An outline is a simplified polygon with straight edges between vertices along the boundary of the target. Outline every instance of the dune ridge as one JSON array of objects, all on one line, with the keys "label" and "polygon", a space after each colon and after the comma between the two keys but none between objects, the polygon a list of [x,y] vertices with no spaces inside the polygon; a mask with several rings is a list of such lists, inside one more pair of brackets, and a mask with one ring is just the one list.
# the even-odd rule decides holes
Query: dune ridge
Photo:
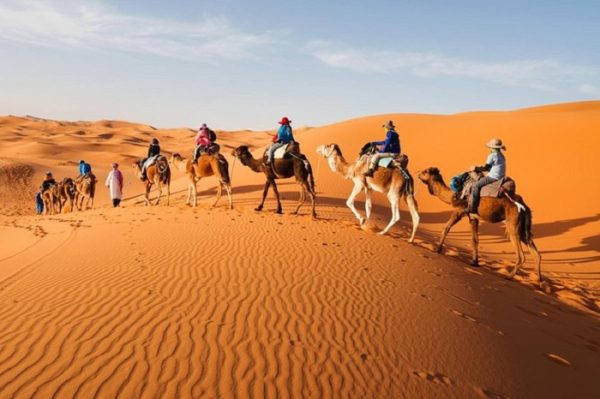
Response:
[{"label": "dune ridge", "polygon": [[[143,207],[141,183],[134,178],[127,164],[144,155],[149,139],[157,136],[165,153],[191,154],[192,129],[155,129],[147,125],[117,121],[67,122],[9,116],[0,118],[0,291],[0,396],[17,398],[170,397],[579,397],[600,395],[596,366],[600,360],[599,278],[600,249],[597,241],[600,187],[588,184],[591,175],[573,173],[574,168],[590,171],[595,162],[594,149],[581,143],[594,142],[600,123],[599,102],[544,106],[536,111],[489,112],[443,116],[391,114],[356,119],[332,125],[297,130],[297,137],[311,162],[317,179],[319,220],[312,221],[306,206],[299,216],[288,214],[297,199],[297,186],[291,181],[280,183],[285,215],[273,215],[274,201],[269,198],[262,213],[253,212],[262,192],[263,177],[234,162],[229,152],[238,145],[249,144],[256,157],[270,141],[270,132],[217,132],[232,175],[234,211],[226,210],[226,200],[211,210],[215,181],[200,180],[199,208],[184,206],[187,184],[184,174],[173,171],[172,206]],[[352,185],[329,170],[314,152],[315,146],[336,141],[351,161],[363,142],[382,136],[380,126],[387,118],[395,120],[413,173],[435,163],[447,178],[486,155],[481,143],[498,134],[508,143],[509,174],[517,179],[518,189],[534,212],[534,234],[544,259],[543,267],[555,290],[552,296],[539,292],[530,277],[531,262],[515,283],[502,278],[501,271],[513,261],[509,245],[500,226],[483,226],[481,249],[486,267],[475,269],[467,266],[469,237],[465,224],[452,233],[445,256],[430,251],[450,213],[416,181],[422,219],[417,245],[406,244],[410,219],[403,206],[401,223],[386,237],[368,233],[386,225],[390,212],[384,196],[375,196],[373,222],[362,230],[344,203]],[[111,162],[120,162],[125,175],[125,200],[121,209],[109,209],[106,188],[100,187],[94,210],[43,217],[33,215],[33,196],[44,172],[50,168],[57,177],[74,176],[79,158],[91,162],[102,183]],[[569,195],[553,192],[549,201],[547,187],[551,180],[570,180]],[[573,168],[552,168],[553,159],[544,156],[560,146],[561,162],[572,164]],[[553,170],[552,176],[528,174],[532,162],[537,170]]]}]

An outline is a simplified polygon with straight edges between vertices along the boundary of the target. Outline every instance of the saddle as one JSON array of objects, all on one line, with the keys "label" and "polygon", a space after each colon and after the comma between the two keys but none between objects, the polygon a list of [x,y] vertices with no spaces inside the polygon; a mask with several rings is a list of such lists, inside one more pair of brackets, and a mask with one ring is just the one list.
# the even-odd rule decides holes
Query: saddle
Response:
[{"label": "saddle", "polygon": [[[500,179],[481,188],[480,197],[489,197],[498,198],[506,193],[512,198],[516,192],[516,184],[514,180],[508,176]],[[468,178],[465,182],[461,192],[460,199],[470,198],[471,191],[474,183],[484,176],[480,173],[470,172]]]},{"label": "saddle", "polygon": [[406,154],[400,154],[396,157],[388,157],[380,159],[378,163],[378,167],[392,168],[397,167],[401,169],[406,169],[408,165],[409,159]]},{"label": "saddle", "polygon": [[[299,143],[295,142],[290,142],[276,149],[273,155],[273,160],[278,159],[282,159],[289,158],[289,154],[300,155],[300,147]],[[269,147],[264,151],[263,159],[266,161],[270,147]]]}]

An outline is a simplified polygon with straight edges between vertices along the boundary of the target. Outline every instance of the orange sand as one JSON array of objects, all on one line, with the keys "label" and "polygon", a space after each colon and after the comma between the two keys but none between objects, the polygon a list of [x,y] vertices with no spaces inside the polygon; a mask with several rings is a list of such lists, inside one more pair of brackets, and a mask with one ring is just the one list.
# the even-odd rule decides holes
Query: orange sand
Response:
[{"label": "orange sand", "polygon": [[[447,116],[398,114],[366,117],[319,128],[307,128],[295,132],[317,175],[319,221],[312,221],[306,206],[299,216],[273,214],[274,202],[270,199],[262,213],[253,212],[262,192],[263,177],[234,162],[229,154],[236,145],[251,144],[257,156],[271,138],[266,132],[219,132],[219,140],[232,168],[235,210],[227,212],[225,198],[217,209],[209,209],[216,182],[212,177],[199,182],[199,208],[185,207],[186,177],[174,170],[172,205],[148,208],[142,205],[142,187],[127,165],[145,153],[149,138],[158,137],[165,152],[191,153],[190,129],[154,129],[145,125],[114,121],[62,122],[15,117],[0,119],[0,397],[375,397],[599,397],[600,325],[597,314],[600,303],[600,189],[595,171],[600,125],[600,102],[584,102],[505,112],[478,112]],[[359,228],[344,203],[352,185],[330,171],[314,152],[316,145],[337,142],[350,161],[364,142],[382,136],[380,125],[391,117],[397,124],[411,172],[437,165],[447,180],[472,164],[482,163],[487,153],[483,145],[491,136],[501,136],[507,145],[508,170],[534,214],[534,237],[544,259],[542,266],[555,291],[550,295],[539,292],[530,281],[529,269],[511,283],[494,270],[510,266],[513,256],[501,226],[482,227],[481,248],[486,267],[475,270],[467,266],[470,239],[466,221],[451,234],[446,256],[430,252],[450,211],[418,181],[416,186],[422,221],[417,245],[407,245],[408,213],[390,236],[381,237]],[[33,215],[33,196],[45,170],[51,169],[57,178],[75,175],[79,158],[89,161],[103,184],[110,162],[119,161],[125,174],[125,199],[122,209],[109,209],[107,189],[98,189],[95,210],[42,217]],[[386,198],[375,194],[374,224],[382,228],[389,217]],[[291,180],[280,184],[285,212],[293,209],[298,188]]]}]

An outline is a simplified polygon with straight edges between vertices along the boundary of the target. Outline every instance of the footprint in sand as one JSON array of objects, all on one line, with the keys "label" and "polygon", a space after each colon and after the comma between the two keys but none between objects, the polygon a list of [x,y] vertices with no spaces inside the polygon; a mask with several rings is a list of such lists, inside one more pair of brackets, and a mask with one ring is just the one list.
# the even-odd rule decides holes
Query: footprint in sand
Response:
[{"label": "footprint in sand", "polygon": [[479,394],[485,398],[494,399],[507,399],[508,397],[493,390],[485,388],[479,388],[475,390],[479,393]]},{"label": "footprint in sand", "polygon": [[454,385],[454,381],[448,377],[442,374],[437,372],[419,371],[413,371],[412,374],[424,380],[435,383],[441,385],[450,386]]},{"label": "footprint in sand", "polygon": [[558,355],[554,354],[545,354],[546,357],[550,360],[564,367],[571,367],[571,363],[569,361],[562,357]]},{"label": "footprint in sand", "polygon": [[470,321],[473,322],[477,323],[479,321],[473,317],[456,310],[452,309],[452,313],[460,317]]}]

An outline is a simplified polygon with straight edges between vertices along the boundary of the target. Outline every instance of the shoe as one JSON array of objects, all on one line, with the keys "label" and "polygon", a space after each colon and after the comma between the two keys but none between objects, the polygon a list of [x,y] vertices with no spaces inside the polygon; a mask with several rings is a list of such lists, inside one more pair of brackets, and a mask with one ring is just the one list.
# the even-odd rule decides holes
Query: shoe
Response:
[{"label": "shoe", "polygon": [[369,168],[364,174],[363,172],[363,176],[366,177],[373,177],[375,170],[371,168]]}]

